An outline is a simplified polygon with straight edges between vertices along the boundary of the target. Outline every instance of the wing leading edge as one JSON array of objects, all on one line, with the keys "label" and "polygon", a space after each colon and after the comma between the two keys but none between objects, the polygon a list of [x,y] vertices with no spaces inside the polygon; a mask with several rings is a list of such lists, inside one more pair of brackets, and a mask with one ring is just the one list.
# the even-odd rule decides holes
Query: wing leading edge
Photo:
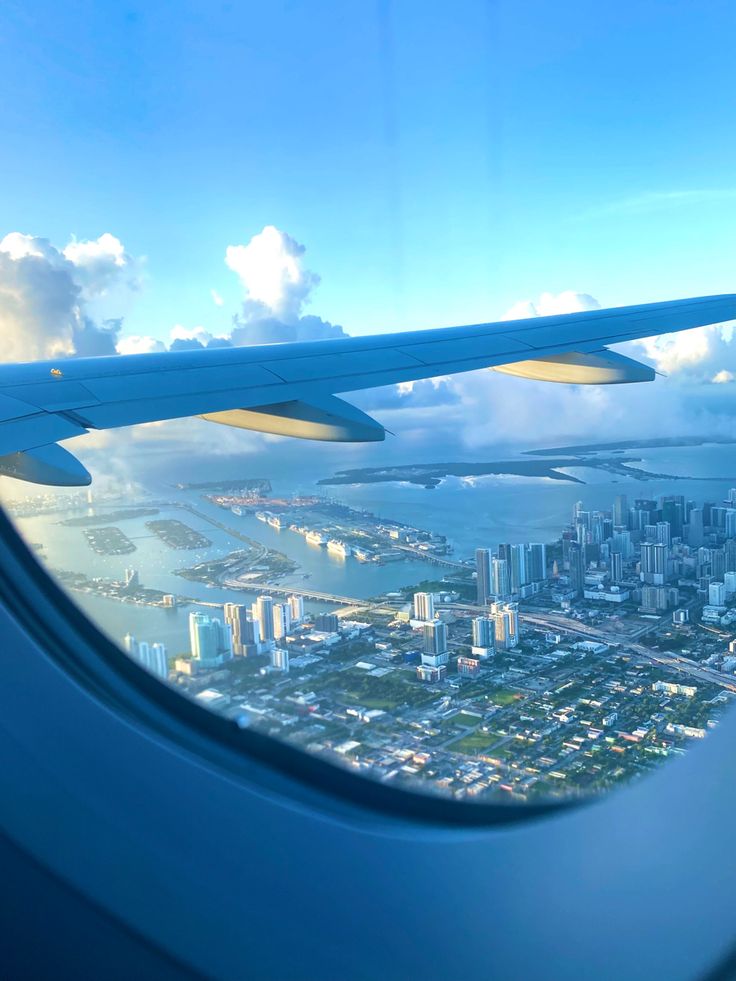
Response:
[{"label": "wing leading edge", "polygon": [[383,439],[383,427],[335,394],[491,367],[524,377],[577,384],[610,384],[653,379],[652,369],[607,349],[607,345],[736,319],[736,295],[723,295],[514,321],[309,342],[0,365],[0,473],[40,483],[86,484],[90,476],[76,459],[56,443],[92,429],[105,429],[197,415],[225,424],[305,438],[357,441]]}]

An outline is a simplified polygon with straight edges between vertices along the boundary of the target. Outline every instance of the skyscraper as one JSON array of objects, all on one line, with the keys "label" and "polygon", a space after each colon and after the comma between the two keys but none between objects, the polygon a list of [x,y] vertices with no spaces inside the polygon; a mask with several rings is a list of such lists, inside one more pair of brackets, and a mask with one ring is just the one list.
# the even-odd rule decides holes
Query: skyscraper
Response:
[{"label": "skyscraper", "polygon": [[298,595],[293,595],[288,598],[291,616],[291,620],[293,624],[301,622],[304,617],[304,600],[302,596]]},{"label": "skyscraper", "polygon": [[274,619],[273,612],[274,602],[272,597],[261,595],[253,605],[252,610],[253,618],[258,621],[261,640],[264,645],[271,646],[274,640]]},{"label": "skyscraper", "polygon": [[139,642],[132,635],[128,634],[124,637],[123,646],[130,656],[151,673],[163,680],[168,679],[168,662],[165,645],[159,643],[149,644],[143,641]]},{"label": "skyscraper", "polygon": [[667,578],[668,564],[668,547],[662,543],[642,543],[641,548],[640,577],[642,582],[658,585],[664,584]]},{"label": "skyscraper", "polygon": [[199,662],[202,667],[216,667],[232,656],[232,644],[230,628],[216,617],[210,617],[203,613],[198,612],[189,614],[189,625],[190,641],[192,657]]},{"label": "skyscraper", "polygon": [[491,562],[491,595],[498,599],[502,599],[508,597],[511,591],[509,577],[508,564],[506,559],[494,557]]},{"label": "skyscraper", "polygon": [[671,544],[671,527],[669,521],[662,521],[657,523],[655,533],[656,537],[656,541],[669,547]]},{"label": "skyscraper", "polygon": [[491,653],[495,645],[495,620],[491,617],[477,617],[472,620],[472,651],[482,656],[486,656]]},{"label": "skyscraper", "polygon": [[736,540],[729,540],[725,542],[724,548],[725,568],[725,572],[736,572]]},{"label": "skyscraper", "polygon": [[626,494],[615,496],[613,507],[613,525],[625,528],[628,527],[628,503]]},{"label": "skyscraper", "polygon": [[335,613],[323,614],[319,614],[315,619],[315,628],[319,631],[330,633],[336,633],[339,629],[339,618]]},{"label": "skyscraper", "polygon": [[673,537],[682,537],[684,518],[684,497],[681,495],[670,495],[662,499],[662,520],[669,522],[671,529],[671,533]]},{"label": "skyscraper", "polygon": [[447,631],[446,624],[440,620],[435,620],[424,625],[423,632],[424,649],[421,658],[424,665],[435,667],[448,663],[449,657],[447,649]]},{"label": "skyscraper", "polygon": [[527,559],[528,581],[533,582],[544,581],[547,577],[546,570],[547,566],[546,561],[546,546],[542,543],[532,543],[527,546]]},{"label": "skyscraper", "polygon": [[721,581],[714,581],[709,584],[708,597],[709,604],[715,606],[721,606],[725,605],[726,599],[725,583]]},{"label": "skyscraper", "polygon": [[575,596],[579,596],[583,593],[585,581],[585,547],[573,541],[570,545],[569,555],[570,569],[570,582],[571,588]]},{"label": "skyscraper", "polygon": [[523,585],[529,581],[526,568],[526,550],[524,544],[517,544],[509,546],[510,558],[510,593],[518,593]]},{"label": "skyscraper", "polygon": [[612,551],[621,553],[624,560],[630,558],[632,553],[632,544],[631,533],[628,531],[623,531],[614,533],[611,544]]},{"label": "skyscraper", "polygon": [[703,544],[704,536],[704,519],[703,510],[699,508],[694,508],[690,511],[687,537],[687,541],[691,548],[698,548]]},{"label": "skyscraper", "polygon": [[291,616],[289,603],[277,603],[273,605],[273,635],[275,640],[281,640],[289,634],[291,629]]},{"label": "skyscraper", "polygon": [[496,649],[512,649],[518,645],[519,635],[518,606],[513,603],[496,603],[491,604],[491,617],[494,622],[495,644]]},{"label": "skyscraper", "polygon": [[258,642],[254,634],[253,621],[246,606],[226,602],[223,609],[225,622],[230,628],[232,637],[233,653],[238,656],[244,656],[255,653],[253,649]]},{"label": "skyscraper", "polygon": [[610,558],[610,566],[611,580],[615,583],[623,581],[623,558],[621,552],[612,552]]},{"label": "skyscraper", "polygon": [[289,673],[289,654],[287,649],[276,645],[271,652],[271,667],[275,670],[281,671],[285,673]]},{"label": "skyscraper", "polygon": [[723,548],[714,549],[711,549],[711,568],[710,573],[713,578],[717,580],[723,580],[726,569],[726,563],[725,552]]},{"label": "skyscraper", "polygon": [[486,604],[491,594],[490,550],[484,548],[480,548],[475,551],[477,578],[477,603],[482,606]]},{"label": "skyscraper", "polygon": [[434,600],[431,593],[421,592],[414,594],[414,616],[415,620],[424,621],[432,621],[435,615],[434,606]]}]

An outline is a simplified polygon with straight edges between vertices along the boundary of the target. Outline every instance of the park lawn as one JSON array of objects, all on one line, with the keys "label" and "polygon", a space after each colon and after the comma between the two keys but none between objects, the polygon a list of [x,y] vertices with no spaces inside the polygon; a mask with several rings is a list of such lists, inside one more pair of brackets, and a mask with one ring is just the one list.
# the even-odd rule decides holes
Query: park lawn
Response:
[{"label": "park lawn", "polygon": [[447,749],[451,751],[467,755],[472,755],[485,754],[489,752],[494,743],[498,741],[497,734],[477,730],[474,732],[466,735],[448,745]]},{"label": "park lawn", "polygon": [[521,693],[512,691],[507,689],[500,689],[492,693],[488,697],[495,705],[504,706],[511,704],[515,701],[520,701],[524,697]]},{"label": "park lawn", "polygon": [[430,702],[436,698],[436,694],[408,681],[394,673],[381,677],[374,677],[359,671],[348,670],[334,673],[330,678],[334,679],[332,691],[348,703],[357,704],[369,709],[393,710],[402,705],[406,704],[417,707]]},{"label": "park lawn", "polygon": [[477,726],[481,720],[481,716],[478,714],[473,714],[462,711],[449,720],[452,725],[464,727]]}]

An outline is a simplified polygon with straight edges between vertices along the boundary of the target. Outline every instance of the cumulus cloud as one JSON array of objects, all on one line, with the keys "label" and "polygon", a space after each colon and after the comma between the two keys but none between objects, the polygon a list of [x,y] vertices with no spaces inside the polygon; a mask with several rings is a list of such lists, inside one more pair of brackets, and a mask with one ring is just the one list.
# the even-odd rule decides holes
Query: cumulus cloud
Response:
[{"label": "cumulus cloud", "polygon": [[319,277],[304,266],[305,247],[286,233],[272,226],[267,226],[245,245],[230,245],[226,251],[226,264],[238,275],[245,294],[241,312],[233,318],[232,344],[239,345],[288,342],[327,339],[347,336],[342,327],[331,323],[317,316],[302,314],[303,307],[310,301],[312,291],[320,282]]},{"label": "cumulus cloud", "polygon": [[88,356],[115,353],[117,339],[122,325],[120,319],[108,319],[98,323],[90,314],[87,305],[88,298],[100,296],[128,275],[132,264],[118,239],[108,233],[93,242],[73,242],[60,251],[46,239],[12,231],[0,241],[0,333],[3,343],[0,359],[8,361],[27,361],[77,355]]},{"label": "cumulus cloud", "polygon": [[[318,316],[302,313],[303,307],[311,300],[311,292],[319,283],[319,277],[304,267],[305,247],[286,233],[273,226],[267,226],[244,245],[229,245],[225,253],[225,264],[237,274],[244,291],[244,296],[240,311],[233,316],[231,331],[225,335],[216,335],[201,325],[189,328],[179,324],[171,330],[169,344],[171,351],[230,346],[243,346],[347,337],[343,328]],[[218,305],[224,304],[221,295],[212,289],[213,300]]]},{"label": "cumulus cloud", "polygon": [[117,343],[117,352],[122,355],[161,352],[166,351],[166,345],[161,341],[148,336],[131,335],[119,339]]},{"label": "cumulus cloud", "polygon": [[730,372],[736,372],[736,346],[734,342],[734,323],[725,323],[705,326],[678,333],[649,338],[631,344],[630,349],[634,356],[644,355],[656,369],[671,376],[676,382],[684,384],[705,384],[717,379],[725,380]]},{"label": "cumulus cloud", "polygon": [[73,239],[63,250],[64,257],[70,261],[75,268],[75,278],[86,298],[91,298],[103,295],[113,286],[118,286],[123,279],[128,287],[135,289],[139,286],[137,264],[125,250],[120,240],[110,233],[103,233],[98,239],[80,241]]},{"label": "cumulus cloud", "polygon": [[175,325],[170,332],[170,350],[188,350],[201,348],[231,346],[231,342],[228,337],[215,335],[200,325],[190,329],[186,328],[182,325]]},{"label": "cumulus cloud", "polygon": [[732,383],[736,377],[733,372],[724,369],[716,373],[711,380],[713,384],[725,384]]},{"label": "cumulus cloud", "polygon": [[210,293],[213,301],[216,306],[221,307],[224,305],[224,301],[223,297],[219,294],[217,290],[211,289]]},{"label": "cumulus cloud", "polygon": [[238,275],[247,297],[246,303],[259,305],[261,310],[283,322],[289,323],[298,319],[302,308],[312,290],[319,282],[319,277],[305,268],[303,261],[305,247],[275,226],[269,225],[251,239],[247,245],[231,245],[226,248],[225,264]]},{"label": "cumulus cloud", "polygon": [[550,316],[567,313],[599,309],[600,305],[596,299],[588,294],[572,291],[564,291],[558,294],[543,292],[537,301],[525,300],[518,301],[507,312],[503,319],[508,320],[522,319],[540,316]]}]

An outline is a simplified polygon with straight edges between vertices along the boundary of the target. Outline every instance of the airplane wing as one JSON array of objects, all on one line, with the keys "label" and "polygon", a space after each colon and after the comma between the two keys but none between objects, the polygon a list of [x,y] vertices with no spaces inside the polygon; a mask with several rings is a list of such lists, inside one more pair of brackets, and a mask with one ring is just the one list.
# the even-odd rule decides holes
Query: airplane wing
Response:
[{"label": "airplane wing", "polygon": [[608,350],[606,345],[736,319],[736,295],[721,295],[504,322],[319,341],[0,365],[0,473],[40,483],[70,486],[90,483],[88,471],[58,442],[90,431],[197,415],[226,425],[310,439],[345,441],[383,440],[385,432],[380,424],[335,394],[489,367],[523,377],[577,384],[610,384],[652,380],[655,372],[647,366]]}]

